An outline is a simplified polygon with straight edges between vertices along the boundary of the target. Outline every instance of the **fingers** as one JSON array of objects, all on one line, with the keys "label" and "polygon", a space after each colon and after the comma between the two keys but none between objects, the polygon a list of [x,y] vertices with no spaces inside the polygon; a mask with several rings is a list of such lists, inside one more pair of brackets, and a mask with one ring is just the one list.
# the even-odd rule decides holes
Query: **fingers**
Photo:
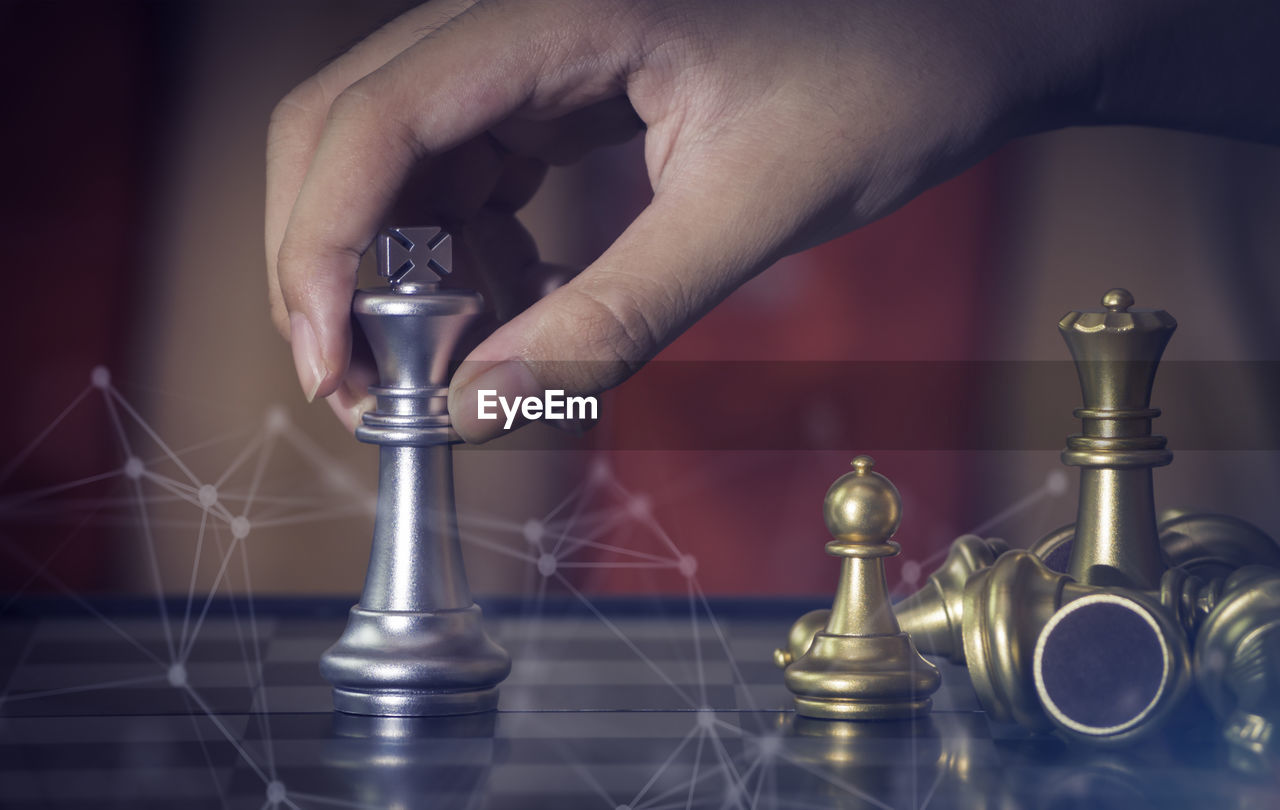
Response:
[{"label": "fingers", "polygon": [[779,240],[766,236],[786,229],[767,227],[768,214],[719,204],[720,199],[732,199],[726,183],[689,183],[683,189],[663,191],[596,263],[496,331],[469,355],[453,378],[448,405],[456,431],[469,442],[484,442],[504,432],[504,420],[481,420],[478,414],[478,392],[485,389],[505,398],[540,396],[550,388],[576,395],[594,395],[621,382],[738,285],[775,258]]},{"label": "fingers", "polygon": [[380,224],[429,223],[446,225],[453,231],[476,215],[482,206],[488,204],[498,186],[507,176],[511,156],[505,156],[491,139],[477,136],[433,159],[414,165],[406,175],[403,187]]},{"label": "fingers", "polygon": [[538,262],[538,253],[534,240],[514,214],[487,206],[457,231],[460,265],[465,264],[468,285],[482,292],[497,322],[504,322],[536,300],[537,295],[530,295],[524,279]]},{"label": "fingers", "polygon": [[377,382],[377,369],[371,350],[362,335],[356,334],[353,338],[352,356],[349,368],[337,390],[326,398],[327,403],[347,430],[353,433],[362,420],[363,414],[372,409],[376,403],[376,397],[369,393],[369,387]]},{"label": "fingers", "polygon": [[552,165],[564,165],[575,161],[594,148],[625,142],[643,129],[643,124],[626,96],[618,96],[569,113],[555,120],[520,119],[503,122],[493,128],[492,135],[507,150],[517,154],[530,156]]},{"label": "fingers", "polygon": [[510,155],[504,162],[503,170],[485,205],[490,209],[506,212],[513,212],[522,208],[534,195],[540,186],[547,172],[547,165],[542,161],[517,155]]},{"label": "fingers", "polygon": [[349,86],[380,67],[422,38],[474,4],[476,0],[438,0],[409,11],[378,30],[289,93],[273,111],[268,131],[267,150],[265,233],[269,299],[273,321],[284,336],[289,338],[290,326],[277,278],[277,257],[290,214],[322,133],[324,122],[334,99]]},{"label": "fingers", "polygon": [[296,200],[279,250],[277,271],[281,294],[293,332],[315,338],[295,343],[296,362],[305,393],[324,396],[336,391],[346,367],[350,339],[349,310],[359,256],[369,243],[407,175],[416,163],[462,144],[520,109],[534,109],[554,116],[619,93],[619,66],[605,62],[599,44],[581,32],[592,30],[592,22],[573,12],[573,3],[505,3],[498,14],[479,6],[423,39],[336,98]]}]

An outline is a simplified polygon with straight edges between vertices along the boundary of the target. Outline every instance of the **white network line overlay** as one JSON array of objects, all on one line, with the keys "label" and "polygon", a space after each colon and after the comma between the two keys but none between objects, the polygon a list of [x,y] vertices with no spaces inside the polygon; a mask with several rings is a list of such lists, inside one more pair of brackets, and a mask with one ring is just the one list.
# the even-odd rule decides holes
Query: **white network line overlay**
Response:
[{"label": "white network line overlay", "polygon": [[[0,703],[130,686],[167,684],[183,693],[195,720],[205,717],[263,783],[265,808],[323,806],[367,807],[357,802],[291,791],[278,777],[264,674],[263,649],[253,597],[247,545],[256,529],[374,515],[377,495],[292,425],[283,407],[271,408],[256,431],[236,431],[175,452],[112,384],[108,368],[94,367],[88,384],[24,450],[0,468],[0,487],[76,408],[96,394],[103,400],[125,461],[118,469],[0,499],[0,512],[39,515],[40,500],[103,480],[127,481],[128,499],[98,499],[89,504],[86,518],[40,562],[0,538],[0,549],[30,571],[25,583],[0,608],[2,613],[32,582],[45,581],[157,666],[155,674],[10,695],[0,690]],[[539,617],[549,582],[554,580],[619,640],[687,705],[691,726],[640,790],[620,803],[585,765],[566,756],[569,765],[598,796],[605,810],[661,810],[692,807],[698,787],[717,779],[723,784],[723,809],[777,806],[775,766],[781,761],[807,772],[868,805],[888,809],[889,805],[835,775],[789,755],[776,732],[753,733],[720,717],[708,702],[702,639],[705,633],[720,647],[746,711],[759,711],[723,629],[697,579],[697,559],[683,551],[653,516],[649,497],[625,488],[602,459],[548,514],[519,523],[484,515],[458,516],[462,541],[525,562],[529,576],[526,594]],[[162,657],[46,569],[80,529],[107,509],[133,506],[137,517],[129,524],[141,534],[166,651]],[[676,570],[685,580],[698,693],[690,694],[562,572],[587,568]],[[263,741],[261,756],[255,756],[188,680],[187,664],[218,591],[229,584],[232,566],[238,566],[244,590],[245,615],[229,600],[252,702],[248,711]],[[172,615],[163,590],[151,505],[183,501],[200,512],[197,520],[176,525],[195,532],[192,570],[181,616]],[[282,441],[313,465],[329,488],[348,497],[338,504],[331,495],[271,496],[260,494],[271,456]],[[214,478],[201,477],[183,461],[183,456],[225,442],[242,439],[252,433],[232,462]],[[1065,473],[1054,469],[1040,486],[972,531],[982,533],[1067,488]],[[202,596],[195,591],[204,549],[211,536],[221,562],[209,591]],[[657,541],[659,553],[602,541],[627,524]],[[659,787],[660,778],[690,745],[695,751],[689,780]],[[901,586],[915,588],[923,571],[947,553],[945,548],[923,560],[905,562]],[[131,442],[127,422],[158,446],[160,455],[143,460]],[[249,487],[241,492],[227,486],[233,475],[252,465]],[[219,797],[226,805],[222,779],[198,734]],[[523,550],[482,535],[479,531],[523,537]],[[746,740],[743,756],[733,756],[726,739]],[[924,810],[936,788],[936,783],[913,805]],[[598,552],[591,560],[572,559],[584,548]],[[592,512],[587,507],[607,498],[615,504]],[[167,462],[179,472],[174,477],[156,470]],[[15,661],[15,673],[24,662],[31,645]],[[536,644],[536,632],[521,641]]]}]

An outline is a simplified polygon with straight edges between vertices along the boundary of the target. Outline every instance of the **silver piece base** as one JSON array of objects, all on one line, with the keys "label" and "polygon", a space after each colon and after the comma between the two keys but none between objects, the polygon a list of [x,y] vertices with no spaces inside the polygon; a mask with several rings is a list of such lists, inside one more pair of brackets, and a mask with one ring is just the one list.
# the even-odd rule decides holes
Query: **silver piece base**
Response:
[{"label": "silver piece base", "polygon": [[497,687],[483,690],[456,692],[424,692],[358,691],[337,688],[333,690],[335,710],[347,714],[382,717],[420,717],[462,715],[493,711],[497,707],[499,693]]},{"label": "silver piece base", "polygon": [[346,629],[340,639],[321,656],[320,674],[334,686],[335,710],[352,714],[401,717],[453,715],[495,710],[498,697],[497,685],[510,673],[510,657],[484,633],[480,608],[474,604],[467,608],[426,612],[375,611],[353,606]]}]

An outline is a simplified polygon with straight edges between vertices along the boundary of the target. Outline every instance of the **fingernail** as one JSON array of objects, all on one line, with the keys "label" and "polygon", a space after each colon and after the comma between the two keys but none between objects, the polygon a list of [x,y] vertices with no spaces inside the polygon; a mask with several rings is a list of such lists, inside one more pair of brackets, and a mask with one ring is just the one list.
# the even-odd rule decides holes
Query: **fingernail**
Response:
[{"label": "fingernail", "polygon": [[349,415],[349,420],[348,429],[353,432],[356,428],[362,424],[364,415],[374,409],[376,405],[376,398],[372,395],[367,395],[348,409]]},{"label": "fingernail", "polygon": [[348,432],[353,432],[362,424],[364,414],[374,409],[376,405],[376,398],[371,394],[358,400],[353,404],[345,404],[345,400],[340,390],[326,398],[335,414]]},{"label": "fingernail", "polygon": [[318,342],[314,331],[307,317],[300,312],[294,311],[290,316],[291,343],[297,375],[308,403],[314,401],[317,391],[327,375],[327,370],[321,358]]},{"label": "fingernail", "polygon": [[508,416],[500,405],[491,404],[487,412],[496,418],[481,419],[478,411],[479,391],[492,391],[487,400],[492,404],[500,397],[513,404],[516,398],[542,394],[543,390],[526,364],[518,360],[508,360],[497,363],[449,394],[449,410],[454,428],[463,439],[470,443],[482,443],[526,423],[526,419],[517,413],[508,429]]}]

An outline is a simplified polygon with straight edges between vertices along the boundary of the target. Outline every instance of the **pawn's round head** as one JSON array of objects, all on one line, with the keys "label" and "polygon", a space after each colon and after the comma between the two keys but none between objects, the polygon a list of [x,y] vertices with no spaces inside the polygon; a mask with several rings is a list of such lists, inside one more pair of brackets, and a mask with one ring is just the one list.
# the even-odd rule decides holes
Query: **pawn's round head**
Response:
[{"label": "pawn's round head", "polygon": [[896,488],[886,477],[872,471],[873,461],[869,456],[859,456],[852,461],[853,470],[837,479],[827,492],[824,505],[824,519],[830,533],[836,538],[856,541],[879,542],[889,539],[898,529],[901,519],[901,498]]},{"label": "pawn's round head", "polygon": [[1126,312],[1134,305],[1135,301],[1134,297],[1128,290],[1121,288],[1113,288],[1105,293],[1102,299],[1102,306],[1109,311],[1118,312]]}]

